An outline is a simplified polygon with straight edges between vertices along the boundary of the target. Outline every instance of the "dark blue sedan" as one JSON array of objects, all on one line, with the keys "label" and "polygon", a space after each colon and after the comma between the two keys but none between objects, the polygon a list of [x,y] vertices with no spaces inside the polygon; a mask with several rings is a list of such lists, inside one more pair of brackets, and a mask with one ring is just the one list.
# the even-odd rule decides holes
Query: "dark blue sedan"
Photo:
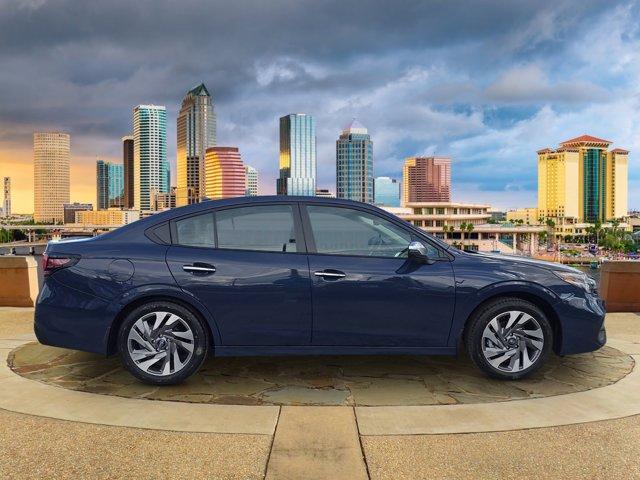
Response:
[{"label": "dark blue sedan", "polygon": [[356,202],[308,197],[255,197],[206,202],[163,212],[92,239],[49,243],[43,260],[46,279],[36,304],[35,331],[40,343],[110,355],[119,353],[128,371],[143,381],[160,385],[180,382],[198,370],[207,356],[355,354],[456,354],[463,346],[478,367],[496,379],[518,379],[538,369],[552,351],[561,355],[593,351],[605,344],[604,309],[593,282],[579,271],[562,265],[515,258],[461,252],[381,209]]}]

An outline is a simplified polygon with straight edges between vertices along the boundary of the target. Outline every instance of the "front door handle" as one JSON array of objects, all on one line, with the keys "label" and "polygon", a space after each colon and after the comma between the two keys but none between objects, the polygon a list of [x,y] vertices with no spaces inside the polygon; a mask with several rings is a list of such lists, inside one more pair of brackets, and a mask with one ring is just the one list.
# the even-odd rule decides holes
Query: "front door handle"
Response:
[{"label": "front door handle", "polygon": [[185,272],[194,274],[195,275],[208,275],[216,272],[216,268],[212,265],[203,263],[195,263],[191,265],[187,264],[182,267]]},{"label": "front door handle", "polygon": [[329,280],[333,280],[346,277],[346,273],[336,270],[332,270],[326,269],[328,270],[318,271],[314,272],[314,275]]}]

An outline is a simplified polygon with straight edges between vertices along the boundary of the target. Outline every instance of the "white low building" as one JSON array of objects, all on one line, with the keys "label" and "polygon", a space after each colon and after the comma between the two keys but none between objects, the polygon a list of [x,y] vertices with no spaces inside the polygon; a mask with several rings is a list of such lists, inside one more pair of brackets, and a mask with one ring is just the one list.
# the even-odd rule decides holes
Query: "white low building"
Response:
[{"label": "white low building", "polygon": [[[403,207],[381,207],[387,211],[394,214],[433,235],[465,250],[474,250],[488,252],[497,252],[509,254],[521,254],[532,255],[537,253],[540,233],[545,230],[545,226],[516,225],[508,223],[488,223],[492,216],[490,212],[491,205],[461,203],[457,202],[423,202],[419,203],[408,203]],[[468,229],[469,224],[473,225],[472,229]],[[463,225],[467,228],[461,230]]]}]

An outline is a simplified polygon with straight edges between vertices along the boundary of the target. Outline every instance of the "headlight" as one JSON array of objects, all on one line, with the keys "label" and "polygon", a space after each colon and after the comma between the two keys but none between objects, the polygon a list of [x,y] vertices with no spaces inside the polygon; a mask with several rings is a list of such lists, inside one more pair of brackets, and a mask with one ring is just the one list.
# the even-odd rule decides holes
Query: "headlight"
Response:
[{"label": "headlight", "polygon": [[584,274],[583,273],[563,271],[553,271],[554,274],[564,281],[577,287],[589,292],[593,291],[595,288],[595,282]]}]

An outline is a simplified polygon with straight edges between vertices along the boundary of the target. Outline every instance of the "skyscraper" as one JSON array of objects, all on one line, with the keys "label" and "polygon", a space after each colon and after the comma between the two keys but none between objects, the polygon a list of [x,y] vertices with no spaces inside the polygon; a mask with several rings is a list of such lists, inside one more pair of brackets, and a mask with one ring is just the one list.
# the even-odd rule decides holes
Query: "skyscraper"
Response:
[{"label": "skyscraper", "polygon": [[563,142],[554,150],[547,148],[538,151],[538,208],[540,217],[564,220],[569,219],[569,223],[582,222],[593,223],[599,220],[603,222],[615,218],[627,216],[628,188],[628,151],[620,148],[607,151],[612,142],[588,135],[583,135]]},{"label": "skyscraper", "polygon": [[34,222],[62,222],[64,218],[63,205],[70,201],[70,134],[59,132],[34,133]]},{"label": "skyscraper", "polygon": [[449,202],[451,190],[451,160],[447,157],[411,157],[406,159],[403,168],[402,191],[402,203],[403,205],[409,202]]},{"label": "skyscraper", "polygon": [[132,135],[122,137],[123,147],[124,192],[124,208],[131,209],[134,207],[134,139]]},{"label": "skyscraper", "polygon": [[206,149],[216,145],[216,118],[212,98],[203,83],[188,92],[184,98],[177,119],[177,205],[181,206],[198,202],[202,196],[200,192],[204,191],[206,181],[204,164]]},{"label": "skyscraper", "polygon": [[373,171],[373,144],[366,128],[355,119],[344,128],[336,143],[336,197],[368,203],[373,203],[374,198]]},{"label": "skyscraper", "polygon": [[220,199],[245,196],[246,188],[246,182],[245,169],[238,148],[234,147],[211,147],[206,150],[205,161],[205,170],[206,180],[205,194],[208,199]]},{"label": "skyscraper", "polygon": [[400,206],[400,182],[392,178],[382,176],[384,177],[376,177],[374,185],[375,200],[375,204],[379,206],[398,207]]},{"label": "skyscraper", "polygon": [[12,209],[11,204],[11,177],[4,177],[3,188],[4,197],[3,206],[3,215],[10,218]]},{"label": "skyscraper", "polygon": [[291,195],[314,196],[316,188],[316,144],[315,121],[312,116],[305,114],[290,114],[280,118],[280,135],[279,174],[276,189],[278,195]]},{"label": "skyscraper", "polygon": [[166,110],[165,106],[145,105],[139,105],[133,109],[134,139],[134,209],[142,211],[151,211],[153,207],[154,193],[168,193],[170,189],[170,179],[169,164],[167,160],[166,133]]},{"label": "skyscraper", "polygon": [[246,189],[245,196],[258,196],[258,188],[259,176],[257,171],[253,166],[245,165],[246,185]]},{"label": "skyscraper", "polygon": [[102,210],[115,207],[124,207],[124,176],[123,165],[106,162],[102,160],[97,160],[96,165],[96,184],[97,188],[96,201],[98,210]]}]

